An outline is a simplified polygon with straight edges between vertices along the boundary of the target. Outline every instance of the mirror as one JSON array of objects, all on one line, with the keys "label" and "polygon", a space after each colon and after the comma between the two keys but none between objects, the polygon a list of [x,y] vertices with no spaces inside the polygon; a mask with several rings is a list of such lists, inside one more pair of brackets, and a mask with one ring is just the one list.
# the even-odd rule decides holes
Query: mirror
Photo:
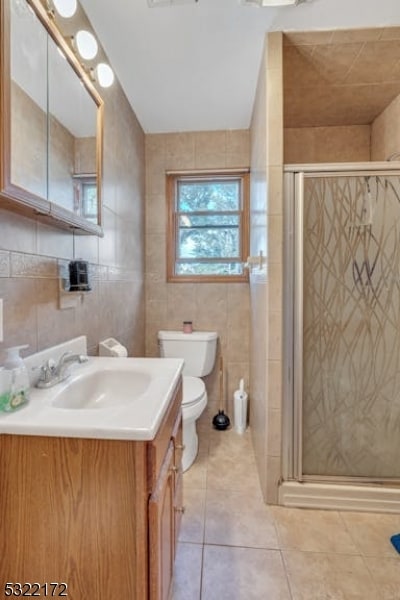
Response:
[{"label": "mirror", "polygon": [[72,227],[79,233],[93,233],[101,236],[101,197],[102,101],[86,72],[39,0],[6,0],[2,5],[2,34],[1,113],[3,120],[1,127],[1,192],[0,205],[49,220],[65,227]]}]

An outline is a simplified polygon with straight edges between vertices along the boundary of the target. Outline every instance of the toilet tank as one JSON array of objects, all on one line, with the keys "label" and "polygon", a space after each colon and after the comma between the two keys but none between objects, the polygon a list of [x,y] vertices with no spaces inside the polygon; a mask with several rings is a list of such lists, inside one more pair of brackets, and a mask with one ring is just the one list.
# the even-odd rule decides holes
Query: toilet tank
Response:
[{"label": "toilet tank", "polygon": [[181,331],[159,331],[158,336],[160,352],[160,357],[173,358],[183,358],[185,362],[183,374],[199,377],[207,375],[212,371],[215,362],[218,334],[215,332],[201,331],[197,331],[190,333],[184,333]]}]

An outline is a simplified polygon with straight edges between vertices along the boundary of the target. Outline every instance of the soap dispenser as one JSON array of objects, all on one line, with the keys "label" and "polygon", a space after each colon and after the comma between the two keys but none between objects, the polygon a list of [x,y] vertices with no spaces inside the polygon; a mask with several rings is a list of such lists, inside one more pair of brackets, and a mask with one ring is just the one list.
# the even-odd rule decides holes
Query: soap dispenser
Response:
[{"label": "soap dispenser", "polygon": [[0,396],[0,411],[10,412],[28,402],[29,397],[30,383],[28,373],[23,360],[19,354],[20,350],[27,348],[27,345],[23,345],[6,349],[6,357],[3,365],[3,369],[0,372],[0,378],[2,381]]}]

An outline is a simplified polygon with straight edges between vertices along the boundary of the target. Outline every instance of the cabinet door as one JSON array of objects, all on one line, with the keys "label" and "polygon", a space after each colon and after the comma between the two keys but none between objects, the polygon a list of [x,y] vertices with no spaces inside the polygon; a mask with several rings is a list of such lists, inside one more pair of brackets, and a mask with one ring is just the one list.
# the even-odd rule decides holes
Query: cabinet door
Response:
[{"label": "cabinet door", "polygon": [[173,572],[175,549],[175,515],[174,504],[175,490],[174,447],[173,442],[170,442],[156,486],[150,498],[149,505],[149,531],[150,583],[150,600],[168,600],[173,576]]},{"label": "cabinet door", "polygon": [[175,512],[175,530],[174,534],[175,538],[174,547],[176,554],[176,550],[182,515],[184,511],[183,500],[183,488],[182,465],[183,442],[182,429],[182,421],[181,414],[179,414],[173,429],[172,440],[174,444],[174,460],[175,482],[174,510]]}]

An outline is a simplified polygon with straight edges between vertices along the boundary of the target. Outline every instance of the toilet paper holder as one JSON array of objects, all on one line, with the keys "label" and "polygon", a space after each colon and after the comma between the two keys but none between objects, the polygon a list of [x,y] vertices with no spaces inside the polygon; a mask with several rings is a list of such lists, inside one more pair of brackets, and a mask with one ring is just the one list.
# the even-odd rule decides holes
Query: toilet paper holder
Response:
[{"label": "toilet paper holder", "polygon": [[115,338],[109,338],[104,340],[99,343],[99,356],[118,357],[127,357],[128,353],[126,347],[121,344]]}]

